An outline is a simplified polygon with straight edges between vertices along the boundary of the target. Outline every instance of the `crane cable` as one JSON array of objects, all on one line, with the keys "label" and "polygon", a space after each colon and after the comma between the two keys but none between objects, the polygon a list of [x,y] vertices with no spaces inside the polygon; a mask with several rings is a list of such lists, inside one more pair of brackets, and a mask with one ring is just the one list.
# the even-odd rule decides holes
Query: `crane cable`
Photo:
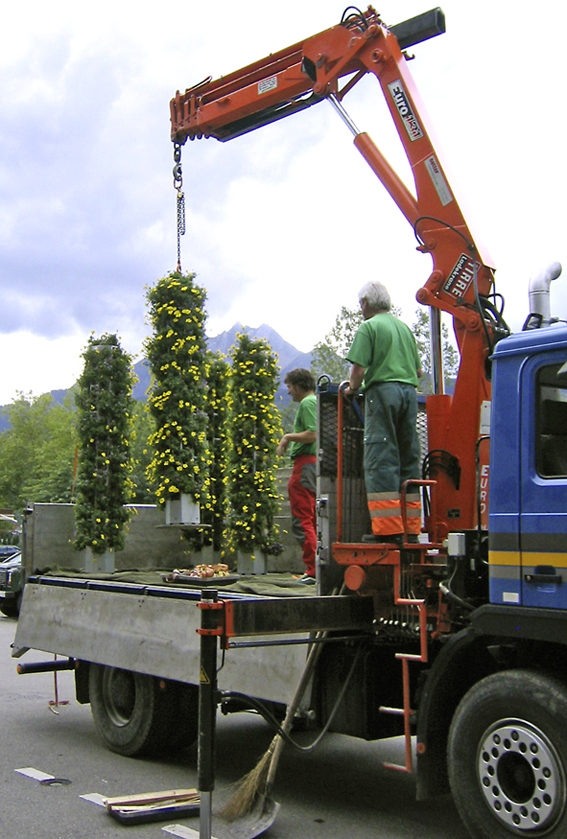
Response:
[{"label": "crane cable", "polygon": [[174,141],[174,149],[173,186],[177,193],[176,207],[177,219],[177,272],[181,273],[181,236],[185,234],[185,198],[182,189],[183,182],[181,162],[181,144]]}]

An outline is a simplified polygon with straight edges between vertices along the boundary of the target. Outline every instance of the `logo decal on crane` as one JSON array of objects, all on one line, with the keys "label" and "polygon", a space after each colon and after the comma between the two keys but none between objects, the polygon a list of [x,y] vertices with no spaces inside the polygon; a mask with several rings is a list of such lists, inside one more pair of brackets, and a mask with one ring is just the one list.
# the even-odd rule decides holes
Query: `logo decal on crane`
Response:
[{"label": "logo decal on crane", "polygon": [[394,103],[402,120],[411,141],[413,142],[420,139],[424,136],[421,128],[411,106],[407,95],[400,80],[397,80],[388,84],[388,88],[392,97]]},{"label": "logo decal on crane", "polygon": [[474,278],[474,262],[469,255],[462,253],[443,287],[443,290],[458,299],[464,298]]}]

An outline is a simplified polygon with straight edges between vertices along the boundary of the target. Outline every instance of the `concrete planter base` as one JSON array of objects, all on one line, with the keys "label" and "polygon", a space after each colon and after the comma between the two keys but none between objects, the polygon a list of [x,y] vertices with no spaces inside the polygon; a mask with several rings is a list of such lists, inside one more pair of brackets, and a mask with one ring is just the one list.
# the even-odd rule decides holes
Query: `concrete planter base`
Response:
[{"label": "concrete planter base", "polygon": [[253,559],[251,555],[238,550],[237,553],[237,573],[244,575],[261,575],[267,573],[267,558],[265,554],[259,551],[254,554],[255,558]]},{"label": "concrete planter base", "polygon": [[200,524],[200,509],[199,504],[195,502],[192,495],[183,494],[173,499],[167,499],[165,502],[165,515],[166,525],[196,525]]},{"label": "concrete planter base", "polygon": [[94,554],[91,548],[85,548],[84,555],[84,569],[85,573],[94,574],[99,573],[110,574],[115,572],[115,553],[112,551],[108,551],[102,555]]}]

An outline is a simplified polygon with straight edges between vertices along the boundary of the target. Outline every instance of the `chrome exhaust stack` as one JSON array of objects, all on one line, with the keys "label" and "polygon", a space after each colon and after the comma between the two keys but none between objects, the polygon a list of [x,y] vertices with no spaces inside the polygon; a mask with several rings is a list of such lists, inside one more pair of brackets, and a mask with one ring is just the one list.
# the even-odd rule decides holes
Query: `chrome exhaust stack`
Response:
[{"label": "chrome exhaust stack", "polygon": [[528,320],[537,321],[533,326],[546,326],[555,320],[551,318],[550,299],[550,285],[552,281],[559,277],[562,271],[562,265],[558,262],[553,262],[540,272],[530,278],[529,285],[529,292],[530,314]]}]

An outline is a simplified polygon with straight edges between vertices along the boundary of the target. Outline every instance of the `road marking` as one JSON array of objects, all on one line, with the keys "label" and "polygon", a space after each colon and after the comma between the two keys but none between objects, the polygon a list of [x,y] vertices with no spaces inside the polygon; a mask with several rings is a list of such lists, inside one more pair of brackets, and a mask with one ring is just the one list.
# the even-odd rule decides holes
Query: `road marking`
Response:
[{"label": "road marking", "polygon": [[[172,824],[162,828],[163,831],[181,839],[199,839],[200,832],[179,824]],[[211,839],[215,839],[215,837],[211,837]]]},{"label": "road marking", "polygon": [[43,772],[32,767],[27,767],[23,768],[14,770],[16,772],[37,781],[44,781],[54,779],[55,776]]},{"label": "road marking", "polygon": [[80,798],[102,807],[105,807],[106,797],[98,793],[91,793],[89,794],[80,795]]}]

